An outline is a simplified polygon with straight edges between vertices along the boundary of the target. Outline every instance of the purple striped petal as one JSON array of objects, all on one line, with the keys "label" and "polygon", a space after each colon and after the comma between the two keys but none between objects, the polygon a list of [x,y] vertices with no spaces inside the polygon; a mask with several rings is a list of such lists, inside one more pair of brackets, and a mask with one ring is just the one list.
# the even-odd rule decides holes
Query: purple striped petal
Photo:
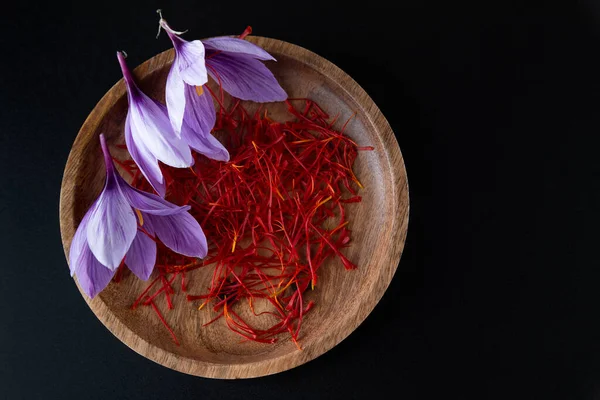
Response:
[{"label": "purple striped petal", "polygon": [[90,249],[98,261],[109,269],[114,270],[118,267],[130,246],[136,234],[136,218],[132,209],[127,200],[122,194],[117,185],[107,184],[104,190],[98,199],[94,208],[89,211],[90,216],[87,228],[87,241]]},{"label": "purple striped petal", "polygon": [[186,107],[185,108],[184,120],[193,131],[206,135],[210,133],[214,126],[216,121],[216,113],[212,97],[205,87],[201,87],[202,89],[201,95],[198,95],[198,92],[195,86],[186,85],[184,89]]},{"label": "purple striped petal", "polygon": [[204,155],[209,158],[219,161],[229,162],[230,156],[226,148],[211,134],[204,135],[196,133],[184,125],[182,132],[182,137],[189,145],[193,149],[197,152]]},{"label": "purple striped petal", "polygon": [[159,196],[145,192],[133,187],[120,176],[119,174],[115,173],[116,180],[121,192],[125,197],[130,205],[132,207],[142,212],[157,215],[169,215],[189,210],[191,206],[178,206],[170,202]]},{"label": "purple striped petal", "polygon": [[139,230],[130,248],[125,257],[125,263],[130,270],[139,278],[144,281],[149,278],[155,266],[157,250],[156,243],[147,235]]},{"label": "purple striped petal", "polygon": [[191,206],[178,206],[163,199],[163,198],[153,194],[147,193],[132,187],[126,182],[124,180],[120,183],[121,191],[131,206],[132,207],[141,211],[141,212],[156,215],[170,215],[189,210]]},{"label": "purple striped petal", "polygon": [[204,258],[207,253],[207,243],[206,238],[198,222],[187,212],[182,212],[176,214],[165,216],[145,215],[144,218],[150,221],[157,236],[165,245],[175,252],[191,257]]},{"label": "purple striped petal", "polygon": [[81,263],[76,273],[77,279],[82,289],[90,298],[94,298],[99,293],[109,284],[116,271],[108,269],[97,260],[92,253],[89,247],[86,246],[80,254],[79,259]]},{"label": "purple striped petal", "polygon": [[261,62],[249,56],[241,54],[223,52],[216,54],[211,58],[207,59],[208,71],[213,78],[221,83],[223,89],[235,97],[244,100],[250,100],[258,102],[284,101],[288,96],[278,83],[271,71]]},{"label": "purple striped petal", "polygon": [[[143,219],[140,223],[141,229],[143,229],[151,236],[155,238],[156,236],[153,224],[152,223],[151,218],[145,212],[141,212],[142,218]],[[190,207],[185,207],[188,208]]]},{"label": "purple striped petal", "polygon": [[199,153],[216,160],[225,161],[229,161],[229,153],[223,145],[210,134],[216,120],[216,114],[212,98],[205,90],[200,96],[194,87],[186,85],[185,91],[186,101],[186,106],[183,125],[181,133],[182,137],[190,147]]},{"label": "purple striped petal", "polygon": [[[69,265],[71,276],[72,276],[78,272],[84,264],[85,258],[84,256],[86,251],[89,251],[89,247],[87,243],[87,228],[90,215],[89,210],[80,223],[72,240],[69,253]],[[94,208],[95,204],[90,208]]]},{"label": "purple striped petal", "polygon": [[207,51],[207,58],[210,58],[214,51],[219,51],[244,54],[260,60],[271,60],[275,61],[274,57],[260,47],[243,39],[227,37],[219,37],[208,39],[203,41],[206,50],[213,50],[211,51]]}]

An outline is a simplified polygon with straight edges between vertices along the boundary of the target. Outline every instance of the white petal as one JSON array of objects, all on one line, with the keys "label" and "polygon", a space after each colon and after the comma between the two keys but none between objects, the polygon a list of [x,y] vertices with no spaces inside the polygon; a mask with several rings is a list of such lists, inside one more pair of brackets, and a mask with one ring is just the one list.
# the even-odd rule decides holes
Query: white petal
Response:
[{"label": "white petal", "polygon": [[186,143],[177,136],[174,131],[168,116],[166,107],[154,101],[144,94],[142,94],[131,102],[129,119],[131,132],[133,140],[137,143],[144,143],[145,147],[159,160],[168,165],[179,168],[190,167],[193,163],[193,159],[189,148]]},{"label": "white petal", "polygon": [[203,43],[199,40],[195,40],[191,42],[183,41],[176,46],[177,55],[174,61],[178,69],[180,75],[184,82],[193,86],[200,86],[205,84],[208,80],[205,62],[205,51]]},{"label": "white petal", "polygon": [[132,158],[148,181],[160,196],[165,197],[166,189],[163,176],[159,166],[157,158],[148,150],[142,141],[136,142],[133,138],[131,130],[129,113],[125,125],[125,139],[128,150]]},{"label": "white petal", "polygon": [[120,191],[117,185],[107,185],[97,201],[90,215],[87,230],[87,242],[95,258],[103,265],[112,270],[117,269],[123,258],[127,252],[137,232],[137,221],[133,211],[127,200]]},{"label": "white petal", "polygon": [[169,118],[176,134],[180,137],[181,135],[181,130],[186,102],[185,93],[185,87],[186,85],[179,74],[177,66],[173,64],[168,75],[166,84],[165,95]]}]

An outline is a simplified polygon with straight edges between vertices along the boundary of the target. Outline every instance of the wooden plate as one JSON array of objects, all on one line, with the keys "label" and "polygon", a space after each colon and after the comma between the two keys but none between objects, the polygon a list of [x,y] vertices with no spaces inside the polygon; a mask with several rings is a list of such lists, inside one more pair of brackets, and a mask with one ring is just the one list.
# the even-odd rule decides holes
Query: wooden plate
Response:
[{"label": "wooden plate", "polygon": [[[177,347],[148,306],[131,310],[130,305],[147,284],[131,276],[117,284],[112,282],[94,301],[83,296],[94,313],[113,334],[138,353],[160,364],[185,373],[206,377],[231,379],[257,377],[277,373],[300,365],[325,353],[349,335],[367,316],[379,301],[396,271],[404,245],[407,230],[409,202],[406,171],[398,144],[388,123],[372,100],[358,84],[333,64],[306,49],[273,39],[250,36],[249,40],[264,48],[279,61],[268,64],[290,97],[309,97],[332,115],[340,114],[339,122],[345,121],[357,112],[345,132],[361,146],[375,146],[375,151],[359,153],[354,172],[365,186],[362,203],[348,205],[348,211],[353,241],[346,254],[359,268],[347,272],[337,260],[320,268],[319,286],[308,294],[317,305],[304,319],[300,340],[303,350],[298,350],[290,340],[281,340],[274,344],[240,343],[239,337],[229,331],[222,320],[206,327],[200,326],[211,318],[210,311],[201,310],[181,297],[175,297],[176,307],[163,313],[182,344]],[[67,255],[76,228],[90,205],[99,194],[104,182],[104,169],[97,136],[104,132],[109,143],[123,142],[123,127],[127,109],[126,89],[122,79],[103,97],[85,121],[74,143],[65,168],[60,197],[60,225],[64,250]],[[164,100],[164,85],[174,52],[170,50],[153,57],[134,70],[134,74],[142,89],[152,97]],[[200,292],[207,275],[202,269],[190,274],[190,292]],[[282,104],[269,104],[269,112],[276,117],[284,111]]]}]

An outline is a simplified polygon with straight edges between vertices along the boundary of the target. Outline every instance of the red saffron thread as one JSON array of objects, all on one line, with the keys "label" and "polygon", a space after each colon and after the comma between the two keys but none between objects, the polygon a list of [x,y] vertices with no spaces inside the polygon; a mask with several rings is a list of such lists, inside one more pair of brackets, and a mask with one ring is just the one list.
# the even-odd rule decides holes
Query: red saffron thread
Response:
[{"label": "red saffron thread", "polygon": [[[238,100],[226,108],[222,89],[217,93],[204,86],[219,105],[215,130],[225,133],[224,143],[232,155],[229,163],[218,162],[196,154],[194,168],[178,169],[162,166],[167,184],[167,199],[176,204],[189,204],[191,214],[200,222],[209,241],[209,251],[206,258],[201,261],[173,253],[158,241],[156,277],[132,304],[133,309],[140,305],[151,306],[178,346],[180,342],[155,303],[163,298],[168,310],[173,308],[178,285],[173,286],[176,276],[181,274],[181,292],[187,292],[189,283],[186,275],[197,268],[214,267],[210,285],[203,294],[185,294],[188,302],[201,301],[198,308],[212,310],[217,313],[205,326],[223,318],[227,327],[246,341],[274,343],[281,334],[287,334],[298,348],[303,318],[314,306],[308,287],[314,290],[318,282],[318,271],[329,259],[338,259],[347,270],[357,268],[341,251],[351,240],[345,208],[362,200],[356,190],[363,187],[354,174],[352,168],[358,152],[375,150],[370,146],[359,147],[343,133],[351,118],[337,132],[333,127],[337,119],[332,120],[317,104],[308,99],[291,99],[286,102],[289,111],[294,120],[282,123],[271,120],[262,106],[252,113]],[[132,185],[143,190],[152,191],[131,160],[117,162],[132,178]],[[248,307],[250,318],[269,316],[276,322],[264,330],[255,327],[239,313],[241,306]],[[272,309],[256,314],[255,305],[258,300],[265,301]],[[250,26],[240,37],[250,34]]]},{"label": "red saffron thread", "polygon": [[162,323],[170,333],[175,344],[179,346],[180,344],[175,334],[163,316],[154,302],[151,302],[150,304]]}]

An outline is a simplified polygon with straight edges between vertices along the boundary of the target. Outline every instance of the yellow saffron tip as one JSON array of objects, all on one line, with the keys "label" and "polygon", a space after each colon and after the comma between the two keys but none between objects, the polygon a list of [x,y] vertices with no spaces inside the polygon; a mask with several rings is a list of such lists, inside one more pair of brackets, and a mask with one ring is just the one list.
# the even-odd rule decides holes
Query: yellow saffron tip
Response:
[{"label": "yellow saffron tip", "polygon": [[142,226],[143,226],[144,222],[143,217],[140,210],[136,209],[135,210],[135,211],[138,217],[139,225]]},{"label": "yellow saffron tip", "polygon": [[280,200],[285,200],[281,193],[280,192],[278,188],[275,188],[276,194],[282,199]]},{"label": "yellow saffron tip", "polygon": [[293,342],[296,346],[299,351],[302,351],[302,349],[298,342],[292,337],[292,340]]},{"label": "yellow saffron tip", "polygon": [[364,189],[364,187],[359,180],[355,177],[353,177],[354,182],[360,187],[358,188]]},{"label": "yellow saffron tip", "polygon": [[195,86],[196,94],[197,92],[198,96],[202,96],[204,92],[203,87],[201,86]]},{"label": "yellow saffron tip", "polygon": [[319,207],[324,204],[330,200],[331,200],[332,196],[330,196],[325,199],[321,201],[315,206],[315,210]]},{"label": "yellow saffron tip", "polygon": [[314,139],[304,139],[302,140],[301,140],[290,142],[292,144],[298,144],[314,141]]},{"label": "yellow saffron tip", "polygon": [[278,304],[280,308],[283,308],[281,304],[278,299],[277,295],[275,295],[274,298],[275,302]]},{"label": "yellow saffron tip", "polygon": [[[227,303],[225,302],[224,305],[224,314],[227,319],[229,316],[229,314],[227,310]],[[227,297],[225,295],[225,300],[226,300]]]},{"label": "yellow saffron tip", "polygon": [[349,221],[345,221],[345,222],[334,229],[330,232],[330,236],[332,234],[343,227],[347,225],[348,225]]}]

